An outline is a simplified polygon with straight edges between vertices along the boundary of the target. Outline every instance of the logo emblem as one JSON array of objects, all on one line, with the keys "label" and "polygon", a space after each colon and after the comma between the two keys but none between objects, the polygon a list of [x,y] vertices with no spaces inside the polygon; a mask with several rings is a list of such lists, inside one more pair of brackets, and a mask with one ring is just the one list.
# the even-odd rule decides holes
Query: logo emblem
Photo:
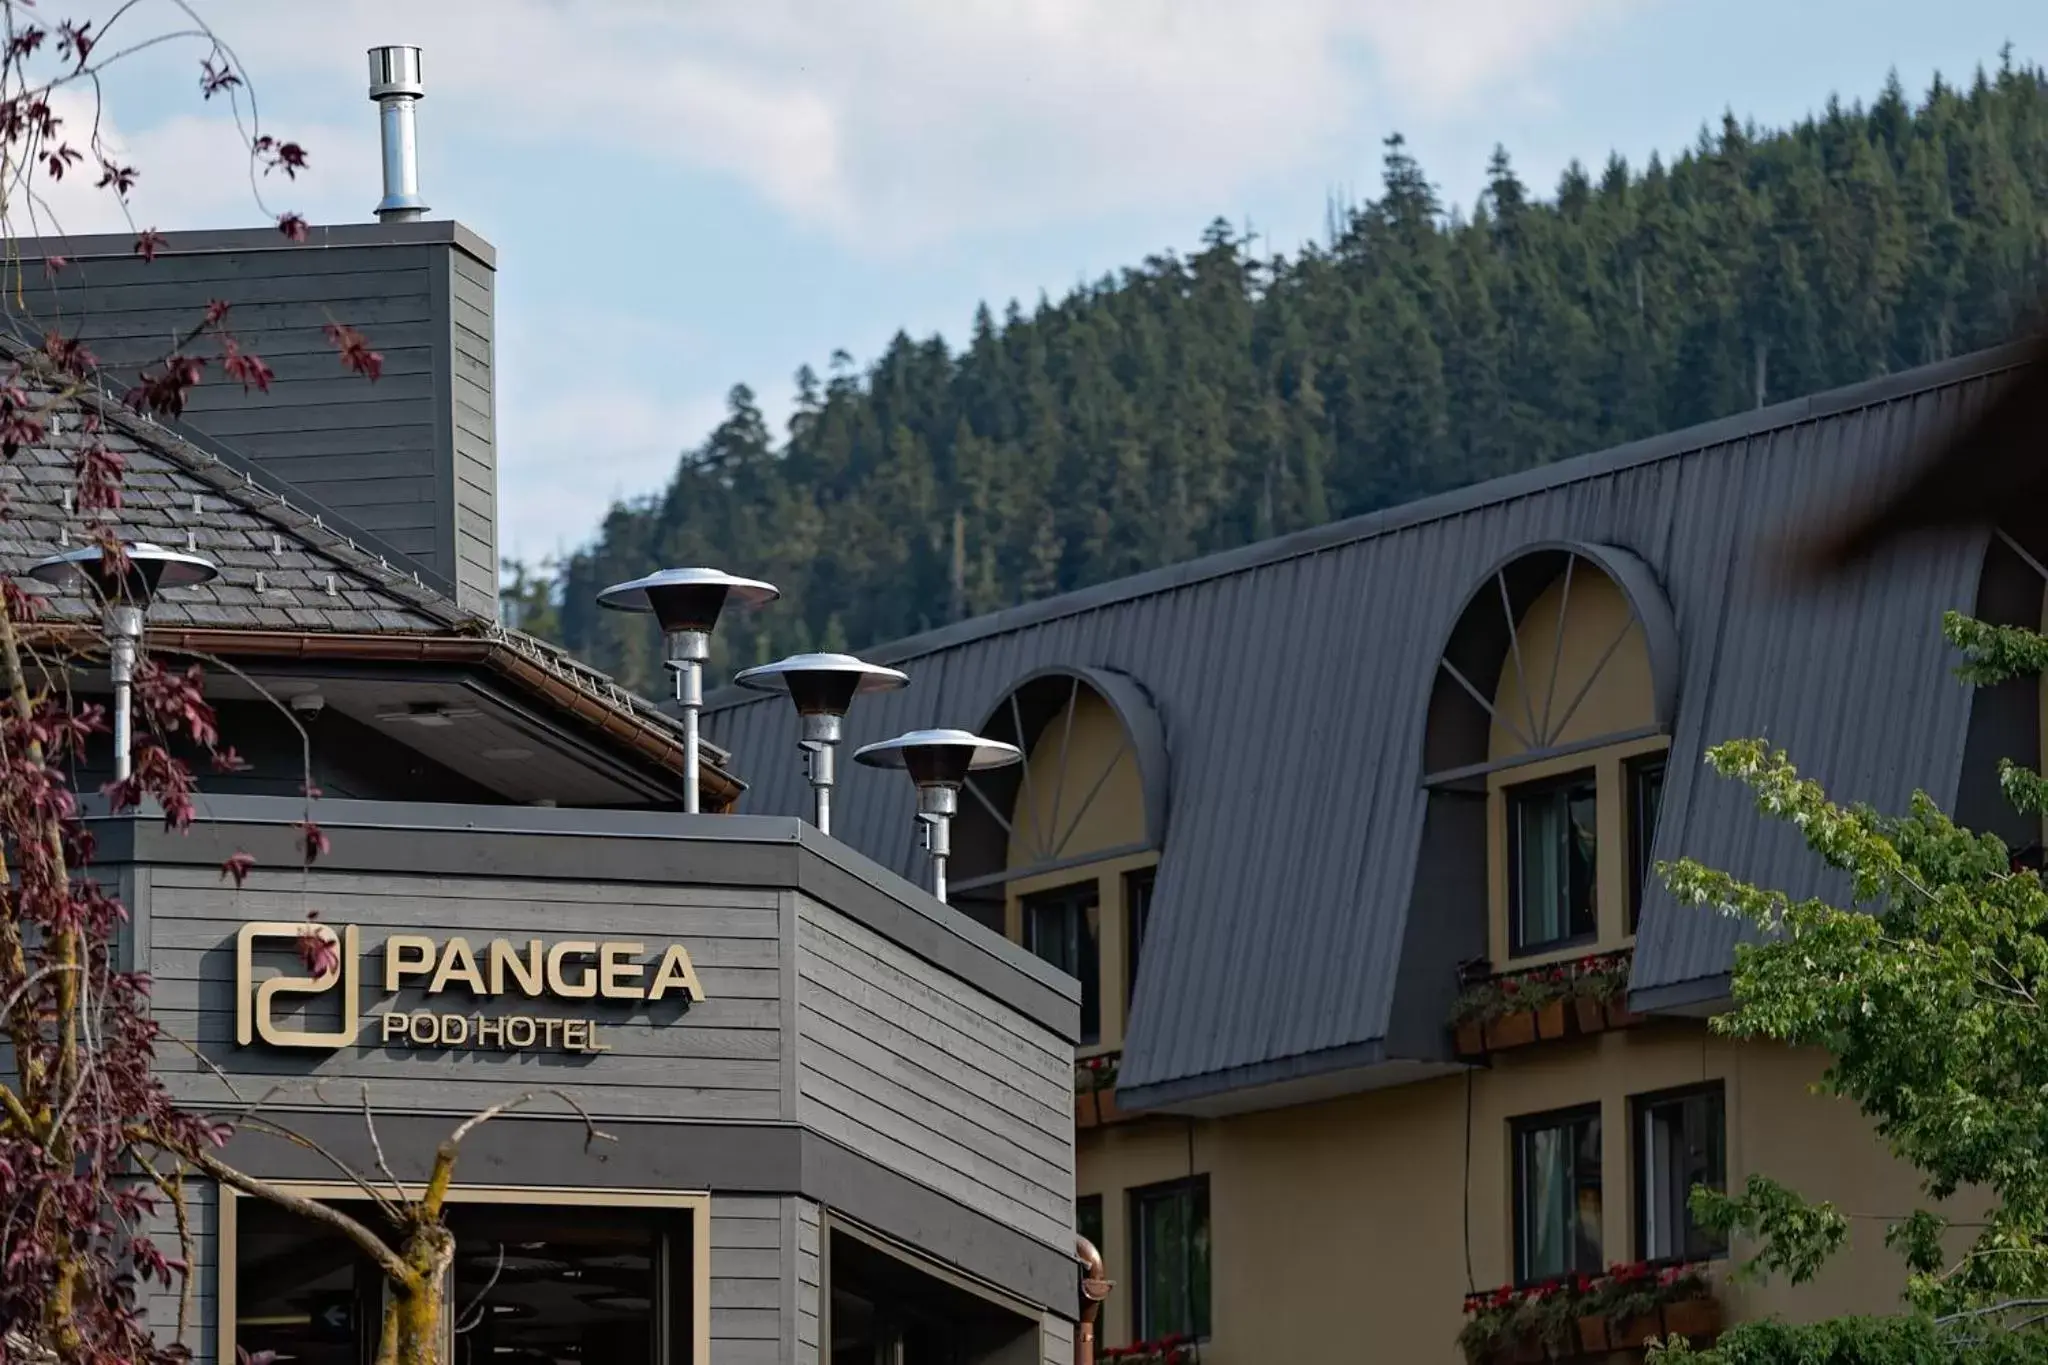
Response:
[{"label": "logo emblem", "polygon": [[[338,935],[331,927],[303,922],[254,922],[243,925],[237,937],[237,1044],[248,1047],[257,1038],[273,1046],[335,1049],[356,1043],[360,1025],[358,929],[347,925]],[[335,968],[320,976],[277,975],[257,982],[254,969],[254,947],[259,940],[283,939],[295,949],[301,936],[310,930],[338,948]],[[342,1000],[341,1023],[337,1030],[325,1031],[282,1026],[272,1019],[273,1002],[278,996],[323,995],[339,983]]]}]

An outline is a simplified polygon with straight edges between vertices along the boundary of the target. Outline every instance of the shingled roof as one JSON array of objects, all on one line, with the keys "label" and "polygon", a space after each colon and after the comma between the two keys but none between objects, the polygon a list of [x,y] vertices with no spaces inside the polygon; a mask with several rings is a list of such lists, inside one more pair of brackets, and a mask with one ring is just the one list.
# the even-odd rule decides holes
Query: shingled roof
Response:
[{"label": "shingled roof", "polygon": [[[217,652],[465,660],[489,665],[556,709],[569,711],[657,761],[680,767],[681,727],[672,716],[554,646],[463,608],[428,584],[397,554],[282,481],[189,428],[136,415],[105,392],[64,395],[37,356],[0,338],[0,362],[23,366],[19,382],[32,403],[51,402],[45,439],[0,462],[0,569],[17,576],[39,558],[87,543],[105,514],[79,511],[77,457],[89,439],[98,439],[123,459],[122,504],[113,517],[120,537],[200,554],[220,566],[220,577],[207,585],[168,592],[150,609],[149,636],[166,645]],[[91,622],[98,610],[80,594],[45,592],[45,615],[58,622]],[[734,796],[741,787],[724,769],[726,753],[706,745],[706,759],[717,771],[713,785]]]},{"label": "shingled roof", "polygon": [[[1238,1103],[1225,1097],[1272,1086],[1297,1094],[1391,1064],[1417,1076],[1450,1060],[1444,1024],[1458,958],[1485,951],[1459,852],[1427,844],[1423,730],[1445,640],[1496,566],[1544,545],[1611,546],[1645,564],[1675,623],[1675,720],[1653,859],[1687,855],[1800,896],[1842,892],[1793,831],[1759,818],[1743,789],[1704,770],[1703,748],[1734,736],[1765,735],[1838,796],[1900,810],[1916,787],[1952,804],[1963,780],[1974,702],[1939,634],[1943,608],[1972,609],[1986,565],[1986,534],[1900,549],[1851,580],[1814,590],[1785,583],[1780,536],[1858,490],[1889,482],[1924,437],[1965,417],[2019,357],[2011,350],[1978,355],[1708,424],[955,625],[867,652],[910,673],[909,689],[864,700],[847,718],[848,748],[916,727],[981,724],[1025,680],[1047,669],[1118,673],[1143,690],[1164,731],[1168,797],[1159,873],[1119,1080],[1119,1102],[1141,1107]],[[1650,888],[1636,945],[1632,998],[1644,1009],[1697,1009],[1724,995],[1738,924]],[[921,873],[907,782],[853,769],[839,799],[836,835],[907,876]],[[722,743],[751,752],[788,739],[786,704],[730,692],[712,698],[707,724]],[[763,768],[743,810],[799,814],[806,792],[794,766]]]}]

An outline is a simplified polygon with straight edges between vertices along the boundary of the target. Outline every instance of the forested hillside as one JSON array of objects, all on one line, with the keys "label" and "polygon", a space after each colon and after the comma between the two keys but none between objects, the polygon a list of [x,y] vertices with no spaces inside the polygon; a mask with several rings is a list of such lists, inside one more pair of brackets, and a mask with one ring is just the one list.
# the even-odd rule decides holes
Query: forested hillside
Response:
[{"label": "forested hillside", "polygon": [[2048,279],[2048,87],[2041,68],[2005,62],[1964,89],[1939,83],[1917,104],[1893,81],[1869,107],[1831,102],[1821,116],[1779,132],[1728,121],[1673,162],[1568,169],[1549,199],[1536,198],[1497,151],[1484,199],[1466,215],[1447,211],[1398,136],[1387,138],[1379,198],[1341,216],[1332,240],[1292,257],[1260,257],[1219,222],[1193,256],[1162,255],[1058,301],[977,316],[963,350],[901,335],[867,371],[836,354],[827,375],[800,371],[790,429],[778,439],[743,386],[732,390],[730,414],[655,497],[613,509],[591,544],[553,575],[521,573],[515,599],[525,621],[641,688],[660,688],[658,642],[643,621],[596,610],[595,590],[662,564],[710,564],[776,581],[786,602],[719,627],[726,667],[805,648],[859,648],[927,627],[1785,398],[1959,354],[2000,340]]}]

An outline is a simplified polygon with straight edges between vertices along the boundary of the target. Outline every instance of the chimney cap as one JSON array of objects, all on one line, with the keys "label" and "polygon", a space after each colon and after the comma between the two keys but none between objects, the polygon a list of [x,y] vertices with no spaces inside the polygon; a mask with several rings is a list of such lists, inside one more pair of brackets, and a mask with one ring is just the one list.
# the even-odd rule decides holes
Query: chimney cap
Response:
[{"label": "chimney cap", "polygon": [[369,71],[369,98],[375,102],[394,97],[424,98],[421,49],[411,45],[386,45],[368,49]]}]

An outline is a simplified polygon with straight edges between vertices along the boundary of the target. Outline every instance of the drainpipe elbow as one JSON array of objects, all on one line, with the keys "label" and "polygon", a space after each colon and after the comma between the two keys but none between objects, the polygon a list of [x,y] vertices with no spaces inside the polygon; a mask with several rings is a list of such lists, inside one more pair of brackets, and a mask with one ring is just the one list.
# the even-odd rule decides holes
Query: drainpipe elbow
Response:
[{"label": "drainpipe elbow", "polygon": [[1077,1236],[1075,1254],[1081,1268],[1081,1315],[1075,1338],[1075,1365],[1095,1365],[1095,1332],[1102,1305],[1110,1294],[1113,1284],[1107,1277],[1105,1264],[1099,1251],[1087,1238]]}]

